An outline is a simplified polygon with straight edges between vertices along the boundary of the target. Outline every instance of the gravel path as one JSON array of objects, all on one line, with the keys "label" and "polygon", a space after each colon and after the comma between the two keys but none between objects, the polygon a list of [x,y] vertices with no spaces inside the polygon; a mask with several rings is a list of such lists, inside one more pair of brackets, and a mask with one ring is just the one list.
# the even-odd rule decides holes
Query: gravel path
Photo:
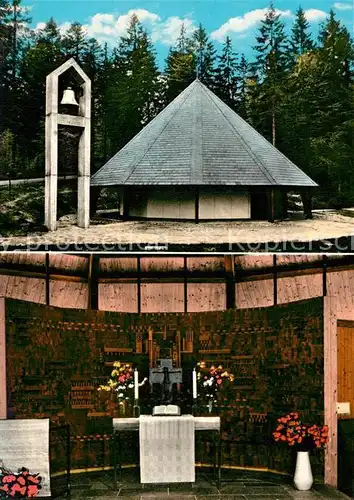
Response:
[{"label": "gravel path", "polygon": [[99,223],[95,222],[87,229],[78,228],[74,223],[74,216],[65,216],[59,222],[57,231],[49,233],[30,234],[26,236],[11,237],[0,239],[0,244],[5,251],[8,246],[31,246],[32,251],[38,245],[59,246],[58,250],[65,251],[67,245],[89,245],[88,251],[98,250],[95,245],[100,246],[102,250],[109,250],[109,245],[122,245],[121,251],[129,251],[129,244],[141,245],[144,251],[146,244],[162,246],[175,245],[188,245],[205,244],[214,245],[227,244],[231,245],[237,243],[253,245],[262,242],[307,241],[324,241],[328,239],[354,236],[354,219],[350,216],[328,211],[329,212],[316,212],[312,220],[301,219],[276,222],[272,224],[266,221],[205,222],[197,224],[191,222],[129,221],[123,222],[119,221]]}]

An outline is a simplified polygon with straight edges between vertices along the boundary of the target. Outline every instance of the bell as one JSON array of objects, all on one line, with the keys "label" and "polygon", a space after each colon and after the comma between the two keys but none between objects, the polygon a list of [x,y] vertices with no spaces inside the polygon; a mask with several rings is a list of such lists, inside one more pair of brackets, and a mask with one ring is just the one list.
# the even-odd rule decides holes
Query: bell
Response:
[{"label": "bell", "polygon": [[60,104],[62,105],[79,106],[78,102],[76,101],[75,94],[71,87],[69,87],[65,90],[64,91],[63,96]]}]

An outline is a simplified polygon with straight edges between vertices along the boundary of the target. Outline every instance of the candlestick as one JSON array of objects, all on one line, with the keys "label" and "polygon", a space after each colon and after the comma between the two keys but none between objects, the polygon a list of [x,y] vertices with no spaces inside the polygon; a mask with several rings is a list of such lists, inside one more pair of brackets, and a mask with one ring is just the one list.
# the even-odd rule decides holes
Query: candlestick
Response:
[{"label": "candlestick", "polygon": [[193,386],[192,384],[193,392],[193,399],[196,399],[197,397],[197,375],[195,367],[193,370],[192,378]]},{"label": "candlestick", "polygon": [[139,399],[139,393],[138,376],[138,371],[136,368],[134,371],[134,399],[137,400]]}]

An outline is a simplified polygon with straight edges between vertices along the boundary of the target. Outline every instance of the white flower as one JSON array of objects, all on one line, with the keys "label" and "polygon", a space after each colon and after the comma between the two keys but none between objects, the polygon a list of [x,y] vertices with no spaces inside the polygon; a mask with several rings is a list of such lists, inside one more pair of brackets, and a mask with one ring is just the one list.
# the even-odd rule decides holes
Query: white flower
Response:
[{"label": "white flower", "polygon": [[125,396],[124,395],[123,393],[119,393],[118,396],[119,397],[121,398]]},{"label": "white flower", "polygon": [[129,384],[128,388],[133,388],[134,386],[134,384]]}]

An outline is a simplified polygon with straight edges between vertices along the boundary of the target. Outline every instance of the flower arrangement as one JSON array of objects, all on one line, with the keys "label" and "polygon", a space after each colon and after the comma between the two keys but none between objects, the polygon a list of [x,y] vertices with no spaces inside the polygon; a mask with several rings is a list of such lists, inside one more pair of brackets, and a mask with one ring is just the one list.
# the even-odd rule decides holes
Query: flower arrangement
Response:
[{"label": "flower arrangement", "polygon": [[198,393],[200,394],[210,401],[217,402],[217,393],[225,386],[227,382],[234,382],[234,375],[227,371],[220,364],[217,368],[214,365],[209,368],[206,367],[206,363],[203,361],[198,362],[196,367],[197,375]]},{"label": "flower arrangement", "polygon": [[[132,399],[131,396],[133,394],[134,386],[134,372],[133,368],[129,363],[125,364],[119,362],[114,362],[112,371],[109,379],[106,385],[101,385],[98,387],[98,391],[103,391],[117,393],[118,400],[127,400]],[[145,384],[147,377],[140,384],[139,382],[139,387]]]},{"label": "flower arrangement", "polygon": [[302,423],[297,412],[292,412],[277,419],[278,424],[273,434],[274,441],[279,441],[287,443],[290,446],[295,446],[300,451],[308,451],[312,449],[325,447],[325,446],[328,441],[328,426],[324,425],[324,426],[313,425],[309,426]]},{"label": "flower arrangement", "polygon": [[0,466],[0,498],[28,498],[37,497],[38,493],[41,488],[41,482],[42,478],[37,474],[30,473],[28,469],[22,468],[19,472],[15,473],[8,471],[2,466]]}]

